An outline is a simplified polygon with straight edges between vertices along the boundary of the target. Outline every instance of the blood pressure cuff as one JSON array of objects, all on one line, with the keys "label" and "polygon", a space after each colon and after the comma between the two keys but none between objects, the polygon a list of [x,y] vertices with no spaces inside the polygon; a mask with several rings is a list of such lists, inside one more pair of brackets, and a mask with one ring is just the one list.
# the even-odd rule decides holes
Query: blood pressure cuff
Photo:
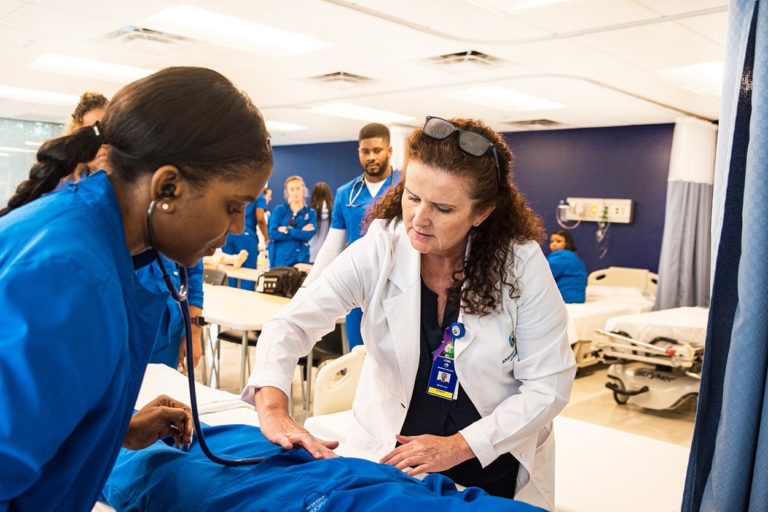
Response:
[{"label": "blood pressure cuff", "polygon": [[316,461],[304,449],[286,451],[268,441],[255,426],[228,425],[216,427],[204,427],[205,436],[212,451],[220,456],[232,458],[262,456],[267,458],[261,463],[253,466],[227,467],[209,461],[194,441],[189,451],[177,449],[160,441],[141,451],[122,450],[103,491],[103,500],[119,511],[161,511],[178,510],[191,511],[232,510],[298,512],[338,512],[363,510],[377,512],[423,512],[427,510],[456,511],[514,511],[525,512],[542,510],[522,502],[491,496],[476,487],[458,491],[451,480],[436,473],[420,480],[408,476],[394,467],[359,459],[341,457]]}]

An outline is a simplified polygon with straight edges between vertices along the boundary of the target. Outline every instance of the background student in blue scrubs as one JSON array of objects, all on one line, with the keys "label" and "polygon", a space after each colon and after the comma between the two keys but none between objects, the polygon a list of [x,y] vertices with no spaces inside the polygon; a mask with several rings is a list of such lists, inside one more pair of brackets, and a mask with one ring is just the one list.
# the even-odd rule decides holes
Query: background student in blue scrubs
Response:
[{"label": "background student in blue scrubs", "polygon": [[557,230],[550,235],[550,253],[547,258],[552,273],[565,303],[584,303],[587,274],[585,264],[578,255],[572,236],[568,230]]},{"label": "background student in blue scrubs", "polygon": [[270,240],[269,253],[270,267],[292,266],[298,263],[309,263],[310,257],[309,240],[315,235],[317,228],[317,219],[315,210],[307,206],[305,200],[306,185],[303,179],[299,176],[290,176],[285,180],[284,191],[287,202],[277,206],[270,216],[269,227],[269,234]]},{"label": "background student in blue scrubs", "polygon": [[[269,242],[269,237],[265,212],[267,208],[267,202],[263,192],[255,201],[248,204],[245,209],[245,227],[242,233],[228,236],[226,244],[222,247],[222,251],[228,254],[238,254],[241,250],[245,250],[249,253],[242,266],[248,268],[256,269],[257,265],[257,258],[259,251],[259,242],[257,230],[260,231],[265,240],[265,244]],[[251,290],[255,290],[255,282],[246,280],[242,280],[240,286],[242,288]],[[229,286],[237,286],[237,280],[230,277],[228,282]]]},{"label": "background student in blue scrubs", "polygon": [[[0,215],[0,362],[0,510],[90,510],[110,472],[121,445],[135,450],[171,434],[178,443],[190,443],[192,425],[188,408],[166,396],[158,398],[133,416],[133,409],[147,361],[153,348],[169,293],[152,291],[137,282],[132,256],[154,249],[180,265],[191,266],[223,244],[228,233],[242,232],[244,206],[258,197],[272,170],[272,152],[263,118],[247,97],[225,77],[204,68],[169,68],[127,85],[114,96],[101,123],[46,142],[38,151],[38,161]],[[79,163],[91,161],[103,143],[108,146],[109,175],[99,171],[76,185],[41,198]],[[155,208],[151,220],[147,211],[151,204]]]},{"label": "background student in blue scrubs", "polygon": [[[384,124],[371,123],[362,127],[359,133],[359,142],[358,155],[363,174],[338,188],[336,194],[332,211],[331,226],[325,242],[319,251],[311,272],[304,281],[304,286],[308,286],[343,250],[347,246],[365,235],[364,220],[370,206],[379,198],[400,181],[400,172],[393,169],[389,161],[392,155],[389,130]],[[363,343],[360,331],[362,312],[358,307],[348,313],[345,324],[350,348]]]}]

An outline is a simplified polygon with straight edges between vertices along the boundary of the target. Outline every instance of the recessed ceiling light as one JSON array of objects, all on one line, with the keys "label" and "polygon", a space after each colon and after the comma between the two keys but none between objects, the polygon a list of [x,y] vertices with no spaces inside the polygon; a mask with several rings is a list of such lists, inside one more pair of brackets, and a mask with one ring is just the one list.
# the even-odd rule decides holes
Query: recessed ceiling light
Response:
[{"label": "recessed ceiling light", "polygon": [[524,111],[563,108],[564,105],[539,97],[515,91],[504,87],[496,86],[480,86],[449,92],[442,94],[446,96],[464,101],[502,110]]},{"label": "recessed ceiling light", "polygon": [[680,85],[693,91],[718,97],[721,95],[724,75],[724,61],[716,61],[695,64],[678,67],[659,70],[659,73],[671,79]]},{"label": "recessed ceiling light", "polygon": [[43,141],[24,141],[24,144],[27,145],[31,146],[38,147],[41,145],[42,145]]},{"label": "recessed ceiling light", "polygon": [[24,148],[20,148],[5,146],[0,146],[0,151],[4,152],[25,153],[33,153],[33,154],[37,153],[37,150],[35,150]]},{"label": "recessed ceiling light", "polygon": [[109,62],[69,56],[56,54],[46,54],[39,57],[29,64],[29,68],[78,76],[86,76],[94,78],[100,78],[108,80],[131,81],[144,77],[154,72],[152,69],[125,65]]},{"label": "recessed ceiling light", "polygon": [[293,55],[331,46],[331,43],[293,32],[288,31],[199,8],[185,5],[180,5],[163,10],[140,22],[140,25],[157,30],[180,35],[220,46],[251,52],[277,56]]},{"label": "recessed ceiling light", "polygon": [[305,126],[291,123],[267,120],[266,125],[267,129],[271,132],[283,132],[298,131],[307,129],[307,127]]},{"label": "recessed ceiling light", "polygon": [[47,91],[7,86],[0,85],[0,97],[21,101],[55,105],[65,105],[72,106],[77,104],[79,100],[78,95],[65,94]]},{"label": "recessed ceiling light", "polygon": [[10,155],[6,153],[0,153],[0,157],[9,157]]},{"label": "recessed ceiling light", "polygon": [[396,113],[365,107],[350,104],[338,103],[333,103],[311,107],[311,111],[316,113],[351,119],[374,122],[385,123],[405,123],[415,120],[411,117]]}]

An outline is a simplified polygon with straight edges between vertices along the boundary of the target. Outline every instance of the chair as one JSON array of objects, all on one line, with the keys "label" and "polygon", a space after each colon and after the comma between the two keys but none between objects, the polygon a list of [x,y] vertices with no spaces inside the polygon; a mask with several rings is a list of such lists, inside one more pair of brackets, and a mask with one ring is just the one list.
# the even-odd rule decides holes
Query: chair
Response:
[{"label": "chair", "polygon": [[329,414],[351,409],[366,353],[364,345],[358,345],[349,353],[343,355],[323,366],[319,370],[316,377],[314,390],[312,412],[314,416]]},{"label": "chair", "polygon": [[[221,331],[216,334],[215,347],[211,336],[209,326],[205,325],[206,329],[203,334],[204,338],[203,346],[205,347],[206,343],[211,347],[212,353],[216,358],[211,365],[211,375],[209,379],[204,379],[204,383],[208,384],[212,379],[215,374],[216,378],[216,388],[220,381],[220,342],[221,340],[238,344],[242,344],[242,331],[233,329]],[[218,286],[225,285],[227,281],[227,275],[225,271],[216,269],[205,268],[203,275],[204,283],[211,285]],[[254,332],[248,332],[248,346],[255,346],[259,334]],[[204,366],[204,375],[208,374]],[[248,369],[251,361],[247,360]]]},{"label": "chair", "polygon": [[205,268],[203,275],[203,282],[210,285],[219,286],[224,285],[227,279],[227,275],[224,271],[215,269]]},{"label": "chair", "polygon": [[326,362],[337,358],[344,354],[344,350],[342,330],[345,325],[336,323],[334,330],[321,338],[315,345],[311,353],[311,365],[308,365],[308,357],[303,357],[299,359],[298,364],[302,369],[304,380],[302,384],[302,400],[305,411],[309,411],[309,405],[308,401],[311,389],[312,373],[312,368],[317,367]]}]

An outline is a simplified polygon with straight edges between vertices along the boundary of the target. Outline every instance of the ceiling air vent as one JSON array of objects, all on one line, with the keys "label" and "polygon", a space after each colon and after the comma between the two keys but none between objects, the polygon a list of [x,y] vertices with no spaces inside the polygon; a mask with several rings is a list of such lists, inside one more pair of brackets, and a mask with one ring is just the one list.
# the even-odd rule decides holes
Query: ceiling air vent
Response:
[{"label": "ceiling air vent", "polygon": [[448,67],[473,65],[474,66],[489,66],[501,63],[501,59],[486,54],[475,50],[469,50],[469,51],[447,54],[429,58],[428,61],[436,65]]},{"label": "ceiling air vent", "polygon": [[310,81],[326,83],[325,84],[341,88],[349,88],[367,84],[373,81],[371,78],[342,71],[338,71],[310,77]]},{"label": "ceiling air vent", "polygon": [[563,124],[549,119],[534,119],[532,120],[508,121],[504,123],[514,127],[523,128],[550,127],[560,126]]},{"label": "ceiling air vent", "polygon": [[178,35],[136,26],[129,25],[123,27],[116,31],[111,33],[106,36],[106,40],[119,44],[134,47],[141,47],[155,51],[160,50],[177,49],[184,46],[188,46],[196,41],[192,39]]}]

